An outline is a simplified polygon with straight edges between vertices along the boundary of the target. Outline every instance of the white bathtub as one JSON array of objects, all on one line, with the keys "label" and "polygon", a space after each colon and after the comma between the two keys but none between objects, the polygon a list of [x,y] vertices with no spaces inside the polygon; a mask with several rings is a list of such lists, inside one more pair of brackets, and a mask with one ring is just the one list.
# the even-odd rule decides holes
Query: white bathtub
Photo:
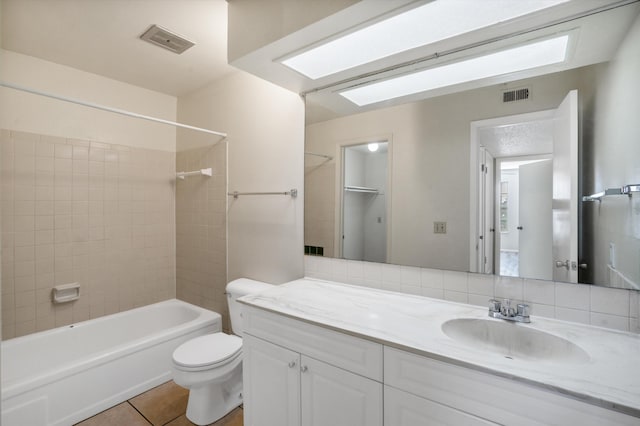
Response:
[{"label": "white bathtub", "polygon": [[71,425],[171,379],[171,353],[181,343],[193,337],[222,330],[220,314],[174,299],[76,324],[3,341],[1,345],[2,426]]}]

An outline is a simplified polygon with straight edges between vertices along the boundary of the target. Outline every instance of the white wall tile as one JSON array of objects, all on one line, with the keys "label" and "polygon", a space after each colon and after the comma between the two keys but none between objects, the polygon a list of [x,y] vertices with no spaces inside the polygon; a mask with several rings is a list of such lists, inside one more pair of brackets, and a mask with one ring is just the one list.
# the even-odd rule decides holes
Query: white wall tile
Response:
[{"label": "white wall tile", "polygon": [[424,290],[424,288],[438,289],[443,289],[443,270],[421,268],[421,286]]},{"label": "white wall tile", "polygon": [[377,289],[382,281],[382,264],[378,263],[370,262],[364,262],[364,276],[365,282],[373,282],[377,283]]},{"label": "white wall tile", "polygon": [[524,282],[524,301],[538,304],[555,305],[555,283],[549,281],[525,279]]},{"label": "white wall tile", "polygon": [[404,266],[400,266],[401,280],[401,284],[420,287],[421,281],[421,273],[420,268],[414,267]]},{"label": "white wall tile", "polygon": [[530,305],[530,315],[534,316],[538,316],[548,318],[556,318],[555,305],[549,305],[538,303],[534,304]]},{"label": "white wall tile", "polygon": [[398,284],[398,289],[401,282],[401,269],[399,265],[383,264],[382,267],[382,280],[383,284]]},{"label": "white wall tile", "polygon": [[493,297],[494,295],[494,288],[495,276],[490,274],[486,274],[468,273],[468,289],[470,294],[481,295]]},{"label": "white wall tile", "polygon": [[448,271],[443,271],[443,283],[445,291],[445,298],[446,296],[446,290],[451,291],[468,293],[468,275],[466,272]]},{"label": "white wall tile", "polygon": [[629,290],[616,289],[594,286],[590,286],[590,295],[591,311],[601,313],[629,317],[629,309]]},{"label": "white wall tile", "polygon": [[523,300],[524,296],[523,285],[523,281],[521,278],[500,276],[496,278],[495,283],[495,288],[494,293],[496,297],[500,299],[505,298],[513,300],[517,302]]},{"label": "white wall tile", "polygon": [[343,259],[332,259],[331,264],[331,275],[333,281],[344,282],[347,280],[347,261]]},{"label": "white wall tile", "polygon": [[614,329],[624,331],[629,331],[629,327],[630,325],[628,317],[618,316],[595,312],[591,312],[590,317],[590,324],[596,326]]},{"label": "white wall tile", "polygon": [[561,283],[556,283],[556,306],[587,311],[590,309],[590,290],[588,285]]},{"label": "white wall tile", "polygon": [[464,292],[460,292],[448,290],[444,289],[444,299],[449,301],[461,303],[468,303],[468,293]]},{"label": "white wall tile", "polygon": [[630,311],[629,316],[632,318],[638,318],[640,309],[639,308],[640,299],[638,291],[631,291],[629,292],[630,302]]},{"label": "white wall tile", "polygon": [[441,288],[437,289],[439,288],[422,287],[422,296],[437,299],[444,299],[444,290]]},{"label": "white wall tile", "polygon": [[468,303],[472,305],[484,307],[488,307],[488,301],[490,297],[486,295],[484,295],[469,293],[468,296]]},{"label": "white wall tile", "polygon": [[588,311],[575,309],[567,308],[556,306],[556,319],[567,321],[580,323],[585,324],[590,324],[590,316]]}]

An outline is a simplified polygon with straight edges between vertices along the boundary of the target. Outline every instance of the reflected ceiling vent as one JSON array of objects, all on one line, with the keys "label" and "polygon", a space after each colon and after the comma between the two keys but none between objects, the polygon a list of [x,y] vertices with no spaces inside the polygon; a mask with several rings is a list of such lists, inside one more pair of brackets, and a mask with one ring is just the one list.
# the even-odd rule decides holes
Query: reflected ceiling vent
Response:
[{"label": "reflected ceiling vent", "polygon": [[514,89],[502,92],[503,103],[521,101],[529,99],[530,92],[529,88],[521,88],[517,89]]},{"label": "reflected ceiling vent", "polygon": [[164,48],[178,54],[182,53],[196,44],[167,30],[154,24],[141,35],[140,38],[153,44]]}]

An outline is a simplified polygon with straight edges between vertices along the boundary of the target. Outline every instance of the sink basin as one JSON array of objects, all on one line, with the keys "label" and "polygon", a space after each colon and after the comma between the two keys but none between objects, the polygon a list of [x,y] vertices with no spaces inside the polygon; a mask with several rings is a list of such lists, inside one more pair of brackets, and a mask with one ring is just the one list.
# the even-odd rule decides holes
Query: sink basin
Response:
[{"label": "sink basin", "polygon": [[443,332],[452,339],[478,350],[493,352],[508,359],[514,359],[536,361],[566,362],[570,363],[585,362],[589,360],[589,356],[582,348],[568,340],[521,324],[499,320],[463,318],[446,321],[442,326]]}]

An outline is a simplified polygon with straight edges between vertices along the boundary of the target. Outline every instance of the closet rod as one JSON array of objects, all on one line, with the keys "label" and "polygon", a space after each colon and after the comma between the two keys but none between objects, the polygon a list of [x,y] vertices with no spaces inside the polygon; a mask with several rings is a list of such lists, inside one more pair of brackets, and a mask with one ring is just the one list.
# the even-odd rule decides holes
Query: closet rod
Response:
[{"label": "closet rod", "polygon": [[306,151],[303,153],[306,155],[316,156],[324,158],[329,160],[333,159],[333,157],[328,155],[315,153],[314,152]]},{"label": "closet rod", "polygon": [[33,94],[51,98],[84,106],[110,112],[127,116],[146,120],[165,124],[215,135],[225,138],[228,137],[226,133],[211,130],[188,125],[172,121],[136,113],[125,110],[88,102],[73,98],[70,98],[54,94],[33,89],[23,86],[3,81],[0,81],[0,86],[9,88]]}]

